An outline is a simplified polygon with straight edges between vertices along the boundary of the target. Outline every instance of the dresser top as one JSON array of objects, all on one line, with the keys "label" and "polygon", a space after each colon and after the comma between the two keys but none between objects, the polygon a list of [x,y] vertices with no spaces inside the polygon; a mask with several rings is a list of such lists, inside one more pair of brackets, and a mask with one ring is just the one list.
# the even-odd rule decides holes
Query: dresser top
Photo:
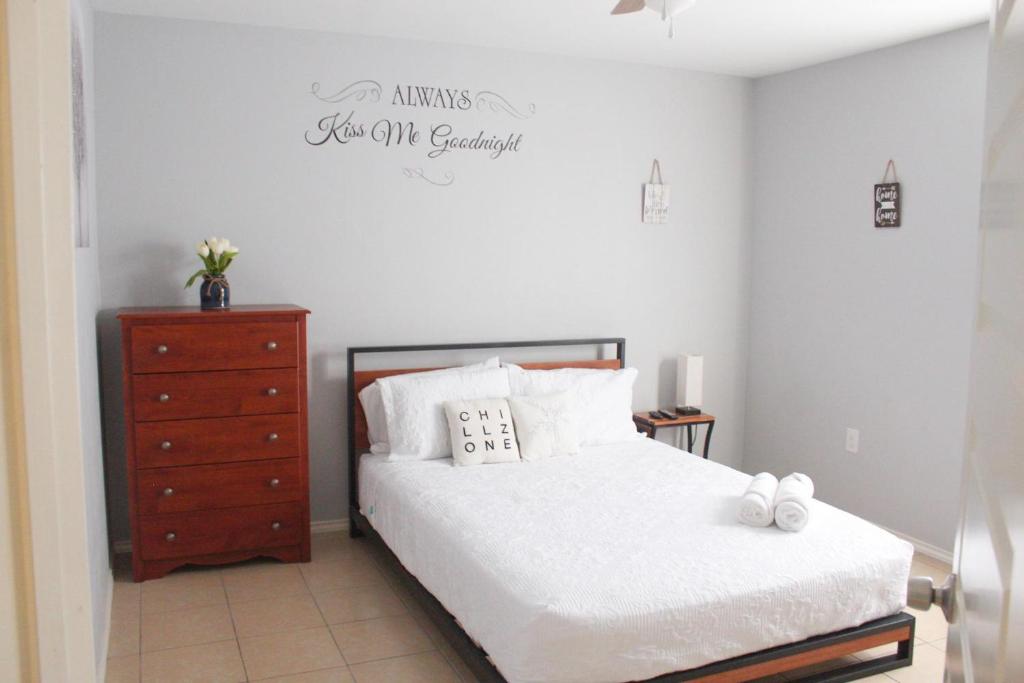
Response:
[{"label": "dresser top", "polygon": [[267,305],[235,305],[228,309],[203,310],[196,306],[140,307],[128,307],[119,309],[117,317],[123,320],[146,318],[159,318],[192,319],[208,321],[218,319],[228,319],[268,315],[306,315],[311,312],[307,309],[291,304],[269,304]]}]

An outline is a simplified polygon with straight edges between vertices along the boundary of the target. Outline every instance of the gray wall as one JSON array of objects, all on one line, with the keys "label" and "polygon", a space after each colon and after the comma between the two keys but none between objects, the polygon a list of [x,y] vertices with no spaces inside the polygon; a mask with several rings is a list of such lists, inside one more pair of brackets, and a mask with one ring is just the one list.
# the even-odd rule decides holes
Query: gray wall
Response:
[{"label": "gray wall", "polygon": [[[191,245],[208,234],[227,235],[243,250],[229,273],[235,303],[294,302],[310,308],[311,505],[315,521],[343,517],[346,504],[344,436],[345,348],[351,345],[619,335],[629,338],[628,361],[640,370],[636,407],[670,404],[674,397],[674,355],[683,350],[706,355],[706,408],[720,417],[711,453],[716,460],[739,466],[742,450],[747,339],[751,149],[751,82],[741,79],[595,61],[320,33],[99,14],[97,18],[97,114],[99,203],[107,453],[111,475],[112,537],[127,539],[117,339],[111,309],[124,305],[192,304],[198,292],[182,290],[183,280],[198,266]],[[473,135],[480,129],[523,132],[522,151],[493,161],[477,152],[456,152],[441,160],[426,159],[424,149],[384,148],[361,141],[313,148],[302,140],[319,118],[344,107],[319,102],[309,93],[312,81],[322,82],[324,93],[363,78],[384,83],[384,102],[356,105],[361,118],[396,115],[422,125],[446,120]],[[500,113],[399,110],[389,105],[395,83],[498,91],[520,107],[535,102],[537,115],[521,121]],[[657,156],[674,193],[670,224],[646,227],[639,222],[640,190]],[[402,174],[403,166],[456,175],[453,185],[441,188]]]},{"label": "gray wall", "polygon": [[[956,519],[965,423],[967,376],[975,283],[987,33],[981,26],[756,81],[755,90],[755,192],[749,371],[744,470],[803,471],[813,476],[822,499],[942,549],[951,549]],[[895,159],[904,195],[903,228],[881,230],[873,228],[871,192],[889,158]],[[860,452],[854,456],[844,451],[845,428],[860,428]]]},{"label": "gray wall", "polygon": [[96,319],[100,308],[99,250],[96,229],[94,110],[93,14],[86,1],[76,0],[72,6],[81,19],[83,62],[83,76],[86,132],[89,143],[87,147],[84,201],[79,204],[85,219],[92,228],[90,246],[76,249],[75,274],[76,288],[77,344],[82,438],[86,492],[86,521],[97,668],[103,667],[107,644],[111,584],[102,441]]}]

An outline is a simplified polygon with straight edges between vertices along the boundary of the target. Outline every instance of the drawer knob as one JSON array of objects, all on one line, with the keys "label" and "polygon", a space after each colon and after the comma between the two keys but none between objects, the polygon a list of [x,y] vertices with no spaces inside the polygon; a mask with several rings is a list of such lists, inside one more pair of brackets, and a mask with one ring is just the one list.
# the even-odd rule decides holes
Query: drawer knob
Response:
[{"label": "drawer knob", "polygon": [[276,350],[278,346],[277,342],[273,341],[271,341],[267,343],[266,348],[270,351],[274,351]]},{"label": "drawer knob", "polygon": [[165,536],[165,540],[169,542],[173,542],[177,539],[176,533],[172,532],[168,532]]},{"label": "drawer knob", "polygon": [[174,489],[169,487],[163,490],[163,496],[168,497],[173,495],[174,493]]},{"label": "drawer knob", "polygon": [[169,441],[164,441],[160,444],[160,448],[165,451],[170,450],[173,444]]},{"label": "drawer knob", "polygon": [[157,346],[156,350],[158,354],[166,354],[168,350],[168,346],[162,344],[158,346]]},{"label": "drawer knob", "polygon": [[266,390],[268,391],[266,392],[268,396],[276,396],[278,392],[277,388],[273,387],[270,388]]},{"label": "drawer knob", "polygon": [[170,397],[167,393],[163,393],[159,395],[159,400],[161,403],[165,403],[169,401]]},{"label": "drawer knob", "polygon": [[280,522],[274,521],[271,525],[272,530],[276,531],[280,530],[281,526]]},{"label": "drawer knob", "polygon": [[280,480],[277,478],[272,478],[269,482],[269,486],[272,488],[277,488],[280,484]]},{"label": "drawer knob", "polygon": [[268,436],[268,440],[272,442],[278,441],[279,437],[280,436],[276,433],[270,433]]}]

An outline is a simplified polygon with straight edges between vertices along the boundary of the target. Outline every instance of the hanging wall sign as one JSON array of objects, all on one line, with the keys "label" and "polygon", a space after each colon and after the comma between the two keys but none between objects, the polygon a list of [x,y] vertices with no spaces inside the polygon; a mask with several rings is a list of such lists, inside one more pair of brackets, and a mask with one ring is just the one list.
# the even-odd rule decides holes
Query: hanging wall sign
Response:
[{"label": "hanging wall sign", "polygon": [[418,151],[422,156],[422,165],[400,168],[406,178],[422,180],[437,186],[450,186],[455,180],[454,172],[436,166],[460,155],[480,155],[496,163],[522,150],[524,135],[519,123],[534,116],[536,108],[532,103],[522,108],[493,90],[474,90],[433,85],[398,84],[388,87],[374,80],[363,79],[328,94],[322,93],[320,83],[313,83],[310,92],[319,102],[333,105],[330,111],[319,113],[314,125],[307,127],[304,137],[308,145],[324,149],[352,144],[371,145],[384,149],[403,148]]},{"label": "hanging wall sign", "polygon": [[663,224],[667,222],[670,193],[669,185],[663,183],[659,161],[655,159],[652,166],[650,181],[643,186],[642,222],[646,224]]},{"label": "hanging wall sign", "polygon": [[[874,219],[876,228],[882,228],[901,227],[901,191],[893,160],[889,159],[881,184],[874,185]],[[891,171],[892,177],[892,182],[887,182]]]}]

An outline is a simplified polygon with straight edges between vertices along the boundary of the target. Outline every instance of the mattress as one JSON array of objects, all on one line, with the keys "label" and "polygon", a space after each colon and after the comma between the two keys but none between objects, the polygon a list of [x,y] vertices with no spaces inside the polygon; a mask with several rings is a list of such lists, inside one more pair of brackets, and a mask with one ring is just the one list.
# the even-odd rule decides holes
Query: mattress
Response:
[{"label": "mattress", "polygon": [[413,462],[387,462],[384,456],[362,456],[359,482],[361,510],[406,568],[444,605],[511,683],[594,683],[641,680],[859,625],[898,612],[904,605],[913,546],[859,518],[816,500],[812,502],[810,524],[800,533],[744,526],[736,522],[739,499],[751,477],[647,438],[625,443],[585,448],[577,455],[524,463],[453,467],[450,459]]}]

